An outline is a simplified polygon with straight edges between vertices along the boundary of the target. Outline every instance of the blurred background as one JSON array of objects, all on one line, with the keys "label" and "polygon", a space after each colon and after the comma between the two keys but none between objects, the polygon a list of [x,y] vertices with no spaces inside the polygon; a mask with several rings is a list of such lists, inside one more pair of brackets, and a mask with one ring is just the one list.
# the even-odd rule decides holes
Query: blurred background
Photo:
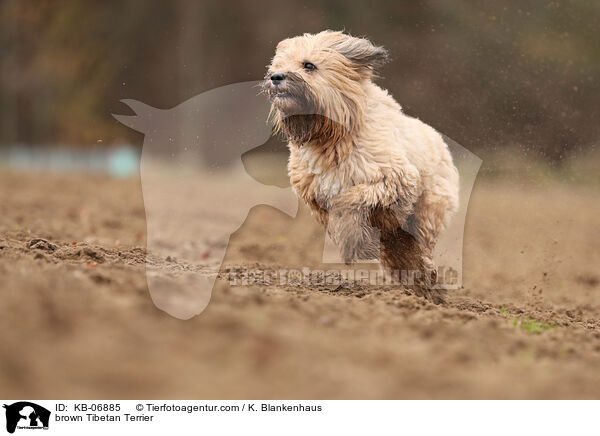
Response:
[{"label": "blurred background", "polygon": [[487,160],[483,172],[497,172],[507,158],[536,161],[536,167],[565,169],[575,163],[588,166],[598,141],[600,48],[597,37],[600,3],[594,0],[501,2],[495,1],[336,1],[309,0],[299,4],[282,4],[276,1],[172,1],[126,0],[97,2],[76,0],[36,1],[3,0],[0,4],[0,45],[2,49],[0,76],[0,147],[29,146],[41,147],[65,145],[101,149],[119,144],[141,145],[141,136],[114,120],[110,113],[131,113],[118,100],[129,97],[159,108],[170,108],[200,93],[227,84],[261,78],[279,40],[290,36],[327,29],[344,29],[353,35],[365,36],[389,49],[394,60],[383,69],[380,83],[389,89],[409,114],[420,118]]},{"label": "blurred background", "polygon": [[[596,0],[371,1],[309,0],[302,2],[261,1],[55,0],[0,0],[0,343],[0,392],[7,398],[527,398],[600,398],[600,234],[598,230],[600,179],[600,73],[600,2]],[[116,121],[111,114],[133,114],[121,99],[134,99],[156,108],[170,108],[219,86],[262,79],[278,40],[329,28],[367,37],[390,50],[393,61],[384,67],[378,84],[389,89],[408,114],[419,118],[484,159],[469,201],[463,248],[463,287],[450,295],[448,306],[435,306],[399,287],[235,286],[228,281],[224,264],[280,270],[299,265],[321,269],[324,233],[302,205],[293,219],[276,207],[253,206],[226,245],[216,231],[237,229],[223,213],[245,204],[227,200],[228,173],[213,190],[195,165],[189,176],[164,167],[153,198],[138,172],[143,135]],[[208,309],[185,323],[157,309],[148,285],[151,279],[207,272],[221,267]],[[239,171],[266,185],[286,186],[284,143],[273,138],[243,155]],[[225,109],[237,129],[215,128],[220,138],[234,137],[242,118]],[[179,233],[173,238],[148,210],[154,206]],[[170,298],[175,287],[164,281],[163,295]],[[153,236],[167,252],[152,251]],[[221,140],[212,142],[214,151],[228,147]],[[185,125],[174,124],[174,132],[189,133]],[[258,191],[249,180],[247,191]]]}]

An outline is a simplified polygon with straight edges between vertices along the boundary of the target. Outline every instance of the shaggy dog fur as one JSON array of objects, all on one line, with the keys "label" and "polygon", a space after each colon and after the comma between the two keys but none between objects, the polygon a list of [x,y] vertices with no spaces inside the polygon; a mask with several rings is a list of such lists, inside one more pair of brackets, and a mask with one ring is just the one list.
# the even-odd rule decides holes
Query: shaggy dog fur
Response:
[{"label": "shaggy dog fur", "polygon": [[459,176],[447,147],[439,133],[419,120],[403,114],[400,106],[387,91],[373,83],[377,69],[388,60],[388,51],[362,38],[352,37],[341,32],[327,30],[316,34],[308,34],[284,40],[279,43],[262,87],[272,104],[271,114],[277,129],[288,138],[290,153],[288,171],[293,189],[309,206],[319,222],[327,226],[330,237],[340,248],[343,259],[347,263],[362,259],[380,258],[384,266],[396,270],[418,271],[421,278],[413,290],[435,302],[443,302],[443,290],[437,289],[433,252],[438,236],[458,207]]}]

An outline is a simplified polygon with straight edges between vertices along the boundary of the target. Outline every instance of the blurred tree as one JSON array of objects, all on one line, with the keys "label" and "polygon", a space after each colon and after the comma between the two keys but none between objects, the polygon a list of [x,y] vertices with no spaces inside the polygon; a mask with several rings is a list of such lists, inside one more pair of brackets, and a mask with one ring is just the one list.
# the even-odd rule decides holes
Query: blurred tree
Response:
[{"label": "blurred tree", "polygon": [[110,112],[124,112],[118,100],[131,97],[159,107],[170,107],[205,90],[230,83],[261,78],[277,42],[286,37],[333,27],[369,38],[390,48],[394,61],[384,68],[381,84],[389,89],[410,115],[417,116],[474,151],[515,144],[557,162],[570,151],[598,142],[600,48],[595,41],[599,29],[600,3],[594,0],[450,1],[378,1],[307,0],[301,5],[270,0],[225,2],[215,0],[166,2],[154,0],[95,1],[89,0],[4,0],[0,5],[0,46],[2,50],[0,77],[0,144],[20,142],[38,144],[65,142],[79,144],[109,143],[120,138],[140,142],[134,133],[112,120]]}]

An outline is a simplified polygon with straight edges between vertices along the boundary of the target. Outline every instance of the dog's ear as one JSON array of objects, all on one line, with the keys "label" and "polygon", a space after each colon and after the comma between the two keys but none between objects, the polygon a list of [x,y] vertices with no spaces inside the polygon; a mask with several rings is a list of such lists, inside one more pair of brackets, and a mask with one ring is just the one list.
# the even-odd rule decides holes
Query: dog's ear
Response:
[{"label": "dog's ear", "polygon": [[340,53],[360,68],[375,72],[389,61],[389,53],[383,46],[376,46],[368,40],[364,38],[360,38],[344,35],[346,37],[333,47]]}]

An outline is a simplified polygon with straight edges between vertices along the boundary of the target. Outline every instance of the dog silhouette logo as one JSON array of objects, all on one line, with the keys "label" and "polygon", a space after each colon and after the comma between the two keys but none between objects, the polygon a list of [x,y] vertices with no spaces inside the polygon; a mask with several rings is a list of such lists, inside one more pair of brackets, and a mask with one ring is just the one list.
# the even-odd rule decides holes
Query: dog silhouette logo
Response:
[{"label": "dog silhouette logo", "polygon": [[51,412],[45,408],[35,403],[24,401],[20,401],[12,404],[3,406],[6,410],[6,429],[8,433],[14,433],[16,429],[48,429]]},{"label": "dog silhouette logo", "polygon": [[[158,308],[179,319],[189,319],[201,313],[208,306],[217,277],[221,277],[231,236],[242,226],[253,207],[261,205],[277,209],[292,220],[297,216],[298,200],[290,185],[272,184],[253,175],[241,157],[266,143],[274,134],[273,125],[269,123],[270,103],[260,93],[261,81],[251,81],[232,84],[206,91],[171,108],[161,109],[131,99],[121,100],[134,113],[129,115],[112,114],[119,122],[144,135],[140,164],[141,183],[147,226],[146,275],[150,296]],[[435,263],[450,273],[444,275],[443,286],[448,289],[458,289],[462,284],[462,240],[469,196],[482,160],[456,142],[444,137],[460,175],[459,208],[444,234],[438,241],[434,255]],[[321,228],[324,241],[321,258],[323,264],[343,265],[336,246]],[[233,249],[230,254],[236,257],[236,266],[254,263],[249,250]],[[255,230],[262,240],[279,237],[270,230],[271,222],[264,220],[262,228]],[[273,172],[276,164],[265,155],[259,158],[261,170],[265,173]],[[286,267],[284,258],[274,260],[277,267]]]},{"label": "dog silhouette logo", "polygon": [[[251,208],[260,205],[272,206],[291,217],[296,215],[298,203],[290,187],[267,186],[253,178],[245,169],[241,156],[266,142],[272,135],[271,127],[266,123],[270,107],[258,91],[258,82],[243,82],[208,91],[190,99],[170,109],[156,109],[138,101],[128,100],[122,101],[134,111],[136,115],[113,115],[118,121],[145,135],[140,164],[140,170],[147,226],[147,256],[146,269],[148,285],[151,297],[156,306],[179,319],[188,319],[202,312],[208,304],[230,237],[245,221]],[[162,268],[157,260],[175,258],[180,264]]]}]

